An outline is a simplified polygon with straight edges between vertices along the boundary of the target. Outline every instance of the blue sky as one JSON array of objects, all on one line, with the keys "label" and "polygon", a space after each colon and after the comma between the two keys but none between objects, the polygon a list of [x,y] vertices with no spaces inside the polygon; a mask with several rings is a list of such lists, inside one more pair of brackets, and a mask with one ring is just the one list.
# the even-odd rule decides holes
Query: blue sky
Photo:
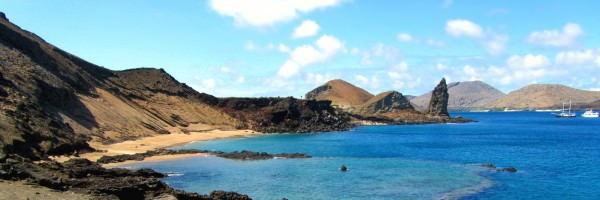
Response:
[{"label": "blue sky", "polygon": [[482,80],[507,93],[530,83],[559,83],[582,89],[600,90],[600,28],[596,21],[600,18],[598,1],[504,1],[447,0],[421,1],[312,0],[274,0],[252,1],[240,0],[180,1],[136,0],[71,1],[65,0],[36,1],[30,0],[3,0],[0,9],[13,22],[25,29],[35,33],[54,45],[96,64],[115,70],[142,67],[163,68],[177,79],[200,91],[219,96],[299,96],[331,79],[340,78],[362,87],[373,93],[396,90],[405,94],[418,95],[428,91],[444,76],[450,81]]}]

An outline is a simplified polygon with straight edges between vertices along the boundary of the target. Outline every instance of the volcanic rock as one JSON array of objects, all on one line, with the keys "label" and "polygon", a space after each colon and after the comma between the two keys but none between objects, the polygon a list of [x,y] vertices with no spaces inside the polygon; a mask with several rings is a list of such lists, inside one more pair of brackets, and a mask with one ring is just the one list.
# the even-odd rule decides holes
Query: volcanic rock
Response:
[{"label": "volcanic rock", "polygon": [[396,91],[389,91],[380,94],[370,99],[365,103],[360,106],[359,111],[361,113],[383,113],[390,112],[396,110],[403,110],[407,109],[414,110],[413,106],[410,104],[409,100],[400,93]]},{"label": "volcanic rock", "polygon": [[449,117],[449,114],[447,110],[449,96],[445,78],[443,78],[433,91],[432,94],[429,105],[426,111],[426,113],[430,115],[435,116]]}]

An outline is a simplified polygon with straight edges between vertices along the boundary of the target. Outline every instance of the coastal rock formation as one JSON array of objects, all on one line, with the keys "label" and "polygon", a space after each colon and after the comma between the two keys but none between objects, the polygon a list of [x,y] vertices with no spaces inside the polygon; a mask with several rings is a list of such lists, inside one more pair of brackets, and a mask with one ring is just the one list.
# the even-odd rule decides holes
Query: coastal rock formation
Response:
[{"label": "coastal rock formation", "polygon": [[443,78],[433,91],[432,94],[426,113],[430,115],[435,116],[449,117],[449,114],[447,110],[449,94],[448,93],[448,89],[446,83],[445,78]]},{"label": "coastal rock formation", "polygon": [[286,132],[301,133],[314,132],[337,131],[347,130],[351,128],[350,117],[345,113],[333,108],[330,101],[305,100],[301,100],[290,97],[286,98],[229,98],[219,99],[219,103],[216,106],[228,114],[240,120],[241,124],[239,128],[246,128],[266,133],[282,133]]},{"label": "coastal rock formation", "polygon": [[310,91],[305,95],[305,99],[313,100],[328,100],[332,102],[332,105],[345,109],[360,105],[366,102],[373,97],[373,95],[361,88],[355,86],[343,80],[339,79],[328,81],[328,82]]},{"label": "coastal rock formation", "polygon": [[409,100],[400,93],[396,91],[388,91],[377,95],[369,100],[363,104],[358,109],[360,113],[382,113],[391,112],[397,110],[407,110],[405,109],[414,110],[413,106],[410,104]]},{"label": "coastal rock formation", "polygon": [[[352,124],[357,125],[373,125],[396,124],[417,124],[440,123],[459,123],[472,122],[472,120],[460,117],[453,118],[448,115],[447,108],[448,93],[446,88],[445,93],[445,104],[444,101],[444,93],[435,94],[439,97],[435,101],[434,108],[440,110],[434,112],[439,112],[444,111],[445,115],[441,114],[425,114],[414,109],[407,97],[396,91],[390,91],[382,93],[370,98],[362,103],[358,104],[347,104],[343,105],[342,110],[351,116]],[[334,92],[328,93],[329,90],[339,91],[341,86],[334,86],[342,83],[345,88],[353,88],[352,91],[363,91],[363,90],[347,82],[340,80],[332,80],[308,93],[306,97],[314,97],[315,95],[326,100],[341,102],[350,102],[349,100],[345,100],[343,95],[330,95]],[[442,88],[438,88],[438,92],[443,92]],[[349,95],[353,98],[357,97]],[[445,87],[445,80],[443,86]]]},{"label": "coastal rock formation", "polygon": [[[490,104],[504,96],[504,93],[482,81],[466,81],[462,82],[455,82],[447,84],[449,97],[448,104],[448,110],[466,110],[489,109]],[[431,98],[432,91],[409,100],[418,110],[424,110],[426,109]]]},{"label": "coastal rock formation", "polygon": [[271,154],[264,152],[256,152],[248,151],[244,150],[239,152],[237,151],[231,152],[213,151],[205,150],[185,149],[179,150],[159,149],[142,153],[130,154],[126,154],[110,156],[103,156],[96,161],[99,163],[115,163],[122,162],[130,160],[135,160],[139,161],[143,160],[148,157],[163,155],[191,154],[205,153],[228,159],[245,160],[260,160],[278,158],[311,158],[311,156],[306,154],[298,153],[293,153]]},{"label": "coastal rock formation", "polygon": [[573,104],[587,104],[600,99],[600,92],[596,91],[589,91],[577,89],[557,84],[532,84],[511,92],[502,98],[491,104],[491,108],[505,109],[503,108],[516,109],[561,109],[563,101],[567,103],[571,100]]}]

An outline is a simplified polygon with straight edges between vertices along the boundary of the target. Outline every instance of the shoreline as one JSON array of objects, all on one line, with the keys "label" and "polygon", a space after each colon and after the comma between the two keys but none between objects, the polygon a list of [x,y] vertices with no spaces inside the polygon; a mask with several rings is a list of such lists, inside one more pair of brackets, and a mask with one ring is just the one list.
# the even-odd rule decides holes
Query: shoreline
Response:
[{"label": "shoreline", "polygon": [[[250,136],[261,135],[265,134],[251,130],[209,130],[211,131],[191,132],[189,134],[175,133],[164,135],[159,135],[140,138],[136,140],[132,140],[106,145],[93,141],[89,142],[90,146],[99,151],[87,153],[79,155],[79,158],[85,158],[94,162],[103,156],[111,156],[125,154],[143,153],[150,150],[169,148],[189,144],[194,142],[203,141]],[[204,156],[208,154],[191,153],[193,154],[163,155],[147,157],[143,160],[137,160],[114,163],[102,164],[103,167],[108,167],[113,168],[122,165],[140,162],[168,160],[196,156]],[[59,156],[51,158],[59,162],[63,162],[76,157],[74,156]]]}]

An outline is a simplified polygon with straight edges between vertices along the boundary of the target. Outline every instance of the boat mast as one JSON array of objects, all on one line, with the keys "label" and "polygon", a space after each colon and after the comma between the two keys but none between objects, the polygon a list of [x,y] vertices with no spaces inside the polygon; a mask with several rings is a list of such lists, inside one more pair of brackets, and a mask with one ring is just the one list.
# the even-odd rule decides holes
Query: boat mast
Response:
[{"label": "boat mast", "polygon": [[569,115],[571,112],[571,100],[570,98],[569,105]]}]

